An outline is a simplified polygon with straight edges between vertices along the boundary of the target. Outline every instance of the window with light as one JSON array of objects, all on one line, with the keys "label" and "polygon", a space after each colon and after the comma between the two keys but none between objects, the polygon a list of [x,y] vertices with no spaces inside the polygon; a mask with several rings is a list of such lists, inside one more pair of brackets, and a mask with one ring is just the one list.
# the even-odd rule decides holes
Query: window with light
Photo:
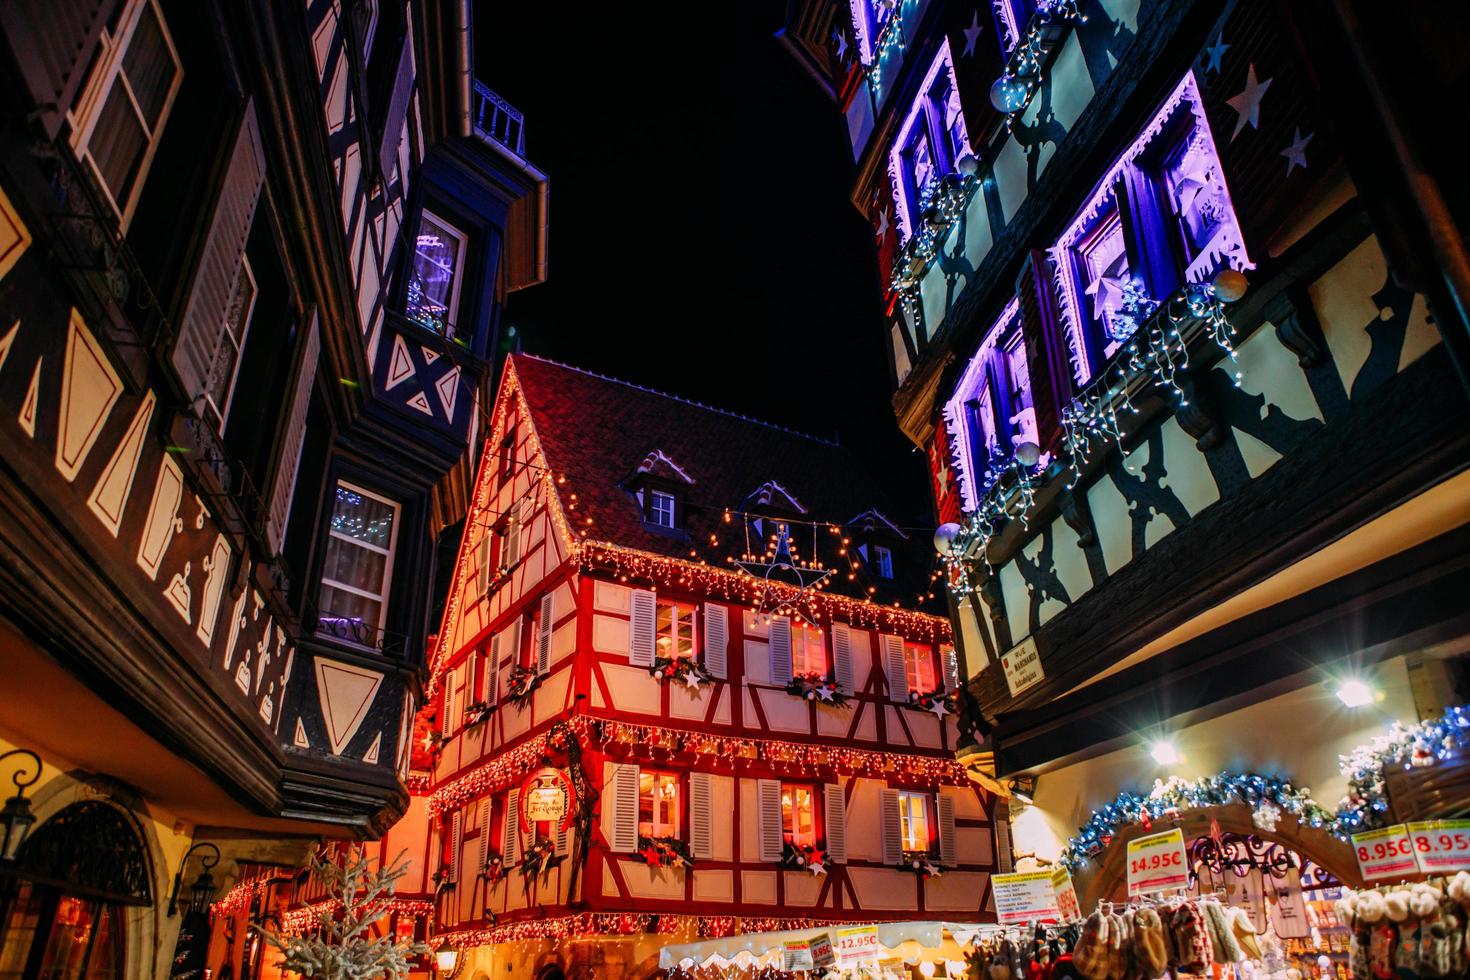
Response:
[{"label": "window with light", "polygon": [[639,834],[646,837],[678,837],[680,833],[678,775],[671,773],[641,770],[639,774]]},{"label": "window with light", "polygon": [[429,211],[423,210],[407,287],[407,316],[418,324],[441,335],[449,336],[452,332],[468,236],[448,222]]},{"label": "window with light", "polygon": [[815,791],[812,785],[782,783],[781,791],[781,806],[783,835],[786,842],[798,847],[804,846],[815,847],[817,838],[815,811]]},{"label": "window with light", "polygon": [[926,190],[940,178],[955,171],[958,160],[969,152],[970,145],[954,72],[949,45],[945,39],[932,63],[908,112],[902,121],[891,149],[888,166],[893,184],[899,234],[906,239],[919,231]]},{"label": "window with light", "polygon": [[930,850],[931,844],[929,810],[929,796],[924,793],[900,790],[899,798],[901,848],[905,853],[926,853]]},{"label": "window with light", "polygon": [[696,608],[693,604],[671,601],[659,600],[656,611],[656,643],[658,656],[673,659],[693,659],[696,655],[696,631],[695,626]]},{"label": "window with light", "polygon": [[370,644],[375,633],[383,627],[390,588],[400,507],[397,503],[350,483],[339,481],[335,489],[319,596],[319,621],[327,632],[358,642]]},{"label": "window with light", "polygon": [[798,675],[815,674],[822,677],[827,675],[828,669],[823,632],[807,624],[793,621],[791,625],[792,660],[793,674]]},{"label": "window with light", "polygon": [[1007,419],[1012,447],[1024,442],[1039,443],[1031,383],[1031,378],[1024,339],[1018,326],[1005,341],[1004,360],[1009,400]]},{"label": "window with light", "polygon": [[939,686],[933,648],[923,644],[904,642],[904,649],[908,691],[925,694],[936,690]]},{"label": "window with light", "polygon": [[890,548],[877,544],[874,548],[874,562],[877,573],[881,578],[890,579],[894,578],[893,563],[893,555]]}]

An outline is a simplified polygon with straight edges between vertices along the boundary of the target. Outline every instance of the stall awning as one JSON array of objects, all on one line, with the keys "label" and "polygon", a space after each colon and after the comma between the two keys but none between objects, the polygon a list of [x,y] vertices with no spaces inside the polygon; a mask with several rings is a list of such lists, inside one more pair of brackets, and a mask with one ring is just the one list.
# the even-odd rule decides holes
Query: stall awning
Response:
[{"label": "stall awning", "polygon": [[[669,969],[689,961],[696,966],[704,966],[716,958],[732,962],[742,951],[758,958],[773,950],[780,951],[788,941],[801,941],[820,936],[840,926],[858,925],[863,923],[842,923],[833,926],[773,932],[751,933],[693,943],[667,946],[660,951],[660,968]],[[996,929],[993,924],[965,923],[942,921],[903,921],[877,924],[880,945],[890,950],[912,941],[922,948],[939,950],[943,946],[946,932],[961,949],[983,931]]]}]

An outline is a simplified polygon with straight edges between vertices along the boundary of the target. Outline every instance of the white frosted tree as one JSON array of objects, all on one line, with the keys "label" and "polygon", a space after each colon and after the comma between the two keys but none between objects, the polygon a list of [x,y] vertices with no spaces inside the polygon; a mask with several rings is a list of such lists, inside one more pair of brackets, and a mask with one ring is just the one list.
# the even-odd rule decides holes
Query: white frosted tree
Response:
[{"label": "white frosted tree", "polygon": [[387,914],[396,881],[405,874],[409,865],[402,852],[391,864],[374,868],[370,860],[353,851],[346,855],[341,864],[315,857],[311,864],[312,874],[322,883],[333,900],[318,914],[317,928],[311,934],[287,935],[273,929],[261,929],[264,939],[283,954],[280,966],[283,971],[321,980],[400,980],[410,974],[410,957],[429,953],[429,946],[386,934],[373,938],[372,927]]}]

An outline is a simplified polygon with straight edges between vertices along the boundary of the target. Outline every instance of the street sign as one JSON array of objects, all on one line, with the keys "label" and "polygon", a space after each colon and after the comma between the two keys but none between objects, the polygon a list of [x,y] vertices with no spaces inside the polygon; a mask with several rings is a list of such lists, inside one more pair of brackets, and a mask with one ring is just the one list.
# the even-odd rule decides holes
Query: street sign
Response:
[{"label": "street sign", "polygon": [[1034,637],[1028,637],[1002,655],[1001,661],[1010,693],[1013,697],[1035,685],[1044,679],[1042,664]]}]

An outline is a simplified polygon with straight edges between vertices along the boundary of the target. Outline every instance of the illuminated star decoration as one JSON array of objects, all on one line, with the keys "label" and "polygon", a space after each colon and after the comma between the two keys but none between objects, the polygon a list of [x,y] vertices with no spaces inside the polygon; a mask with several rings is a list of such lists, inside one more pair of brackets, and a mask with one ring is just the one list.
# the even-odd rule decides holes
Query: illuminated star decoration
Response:
[{"label": "illuminated star decoration", "polygon": [[[792,553],[788,526],[782,523],[778,529],[774,550],[766,560],[737,559],[734,564],[748,575],[764,581],[765,585],[756,604],[756,615],[766,615],[793,614],[814,628],[821,628],[801,607],[803,598],[809,598],[820,585],[833,575],[834,570],[798,564]],[[797,594],[785,600],[773,596],[773,587],[777,585],[796,588]]]},{"label": "illuminated star decoration", "polygon": [[685,673],[683,679],[687,687],[697,691],[704,679],[703,675],[693,670],[691,670]]},{"label": "illuminated star decoration", "polygon": [[1218,74],[1221,70],[1222,59],[1225,52],[1231,46],[1223,41],[1223,30],[1216,38],[1214,43],[1205,49],[1208,53],[1208,63],[1206,67],[1206,72],[1214,72]]},{"label": "illuminated star decoration", "polygon": [[840,30],[834,28],[832,37],[837,46],[837,58],[839,62],[845,63],[848,44],[846,37]]},{"label": "illuminated star decoration", "polygon": [[1227,100],[1227,104],[1236,111],[1239,117],[1231,137],[1232,141],[1239,135],[1248,123],[1252,128],[1259,128],[1260,103],[1272,83],[1271,78],[1258,82],[1254,63],[1249,63],[1246,86],[1242,92]]},{"label": "illuminated star decoration", "polygon": [[835,692],[833,688],[826,684],[822,684],[815,692],[818,698],[824,702],[830,700]]},{"label": "illuminated star decoration", "polygon": [[968,57],[973,55],[977,41],[982,31],[978,18],[978,12],[975,12],[972,18],[972,25],[962,30],[966,40],[961,57]]},{"label": "illuminated star decoration", "polygon": [[1298,165],[1304,169],[1308,166],[1305,155],[1306,148],[1315,134],[1310,132],[1303,137],[1298,126],[1294,131],[1294,141],[1283,150],[1280,154],[1287,159],[1287,175]]},{"label": "illuminated star decoration", "polygon": [[879,213],[879,223],[876,232],[876,237],[883,238],[887,233],[890,227],[889,216],[889,209],[885,208]]},{"label": "illuminated star decoration", "polygon": [[1101,276],[1083,291],[1093,297],[1093,317],[1101,320],[1107,310],[1120,310],[1124,303],[1126,282],[1122,279],[1109,276]]}]

